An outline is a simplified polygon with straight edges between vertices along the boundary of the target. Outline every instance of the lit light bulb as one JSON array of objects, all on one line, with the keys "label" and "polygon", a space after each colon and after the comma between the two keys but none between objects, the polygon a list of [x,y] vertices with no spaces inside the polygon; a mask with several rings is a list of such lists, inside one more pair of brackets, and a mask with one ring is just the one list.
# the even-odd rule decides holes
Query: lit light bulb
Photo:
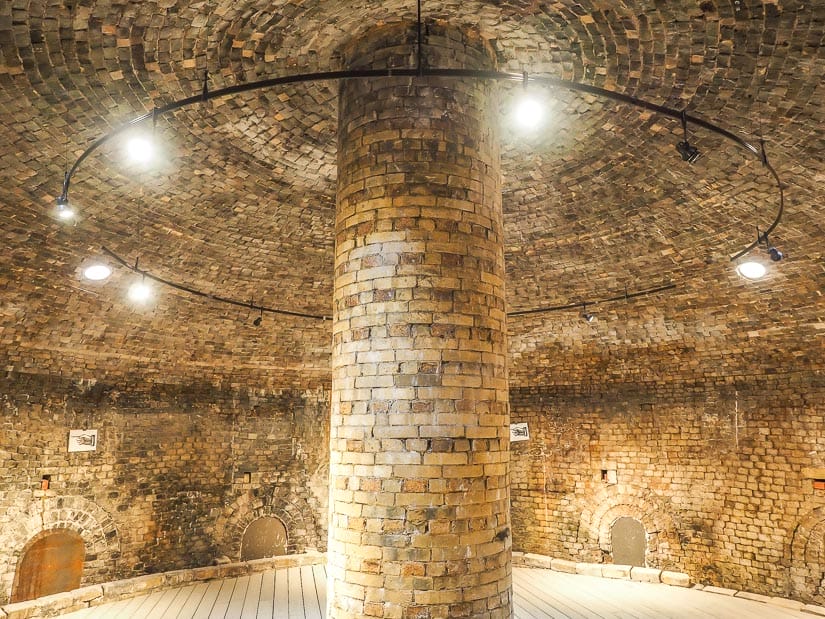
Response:
[{"label": "lit light bulb", "polygon": [[127,151],[129,158],[133,161],[140,163],[145,163],[151,160],[154,154],[154,148],[152,142],[148,139],[144,137],[134,137],[127,142]]},{"label": "lit light bulb", "polygon": [[56,199],[56,209],[55,213],[58,218],[65,221],[73,219],[75,214],[69,203],[68,196],[64,193]]},{"label": "lit light bulb", "polygon": [[93,264],[86,268],[83,272],[84,277],[89,280],[98,281],[104,280],[110,276],[112,271],[109,266],[102,264]]},{"label": "lit light bulb", "polygon": [[128,296],[131,301],[138,303],[146,303],[152,296],[152,288],[142,280],[131,285],[128,291]]},{"label": "lit light bulb", "polygon": [[736,271],[743,277],[753,280],[759,279],[765,276],[767,270],[765,266],[759,262],[749,261],[741,264],[736,267]]},{"label": "lit light bulb", "polygon": [[62,220],[67,221],[73,219],[75,215],[74,210],[67,204],[59,204],[57,208],[57,217]]},{"label": "lit light bulb", "polygon": [[544,116],[544,107],[540,101],[534,97],[525,94],[517,103],[513,111],[514,119],[517,125],[522,129],[529,130],[538,128],[542,123]]}]

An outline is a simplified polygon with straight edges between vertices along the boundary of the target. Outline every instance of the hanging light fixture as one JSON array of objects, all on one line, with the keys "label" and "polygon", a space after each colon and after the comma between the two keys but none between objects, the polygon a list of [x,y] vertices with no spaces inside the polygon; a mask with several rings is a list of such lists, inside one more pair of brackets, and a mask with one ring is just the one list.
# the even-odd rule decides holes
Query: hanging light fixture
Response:
[{"label": "hanging light fixture", "polygon": [[762,234],[761,237],[764,242],[766,250],[772,262],[777,262],[781,261],[784,257],[784,253],[774,246],[770,244],[767,231],[766,233]]},{"label": "hanging light fixture", "polygon": [[152,288],[146,282],[145,272],[142,272],[139,268],[139,257],[136,258],[134,268],[131,270],[141,274],[141,279],[133,283],[128,290],[128,296],[131,301],[139,304],[143,304],[150,300],[152,296]]},{"label": "hanging light fixture", "polygon": [[748,261],[740,264],[736,267],[736,270],[739,275],[747,279],[754,280],[760,279],[766,275],[768,269],[761,262],[753,261]]},{"label": "hanging light fixture", "polygon": [[112,274],[112,270],[108,265],[100,263],[95,263],[90,265],[83,270],[83,274],[84,278],[94,281],[101,281],[106,279]]},{"label": "hanging light fixture", "polygon": [[[736,267],[736,271],[742,276],[748,279],[754,280],[762,278],[766,275],[768,270],[766,265],[757,260],[750,260],[740,264]],[[764,245],[765,250],[772,262],[778,262],[784,259],[784,253],[769,242],[768,232],[762,233],[757,227],[757,237],[756,246]]]},{"label": "hanging light fixture", "polygon": [[533,94],[528,93],[527,89],[528,77],[527,72],[523,72],[523,89],[521,95],[516,102],[513,109],[513,118],[516,125],[521,129],[527,131],[534,130],[540,127],[544,118],[545,107],[539,99]]},{"label": "hanging light fixture", "polygon": [[127,142],[126,149],[129,159],[137,163],[146,163],[150,161],[154,154],[154,145],[150,139],[142,135],[133,137]]},{"label": "hanging light fixture", "polygon": [[140,279],[142,280],[133,283],[128,290],[128,296],[131,301],[142,304],[151,299],[152,295],[152,288],[145,282],[145,278]]},{"label": "hanging light fixture", "polygon": [[[546,75],[535,75],[529,78],[526,71],[521,73],[480,69],[428,67],[423,61],[423,44],[419,5],[419,24],[417,47],[417,60],[415,66],[395,68],[304,73],[272,77],[210,91],[208,85],[208,72],[204,73],[203,87],[200,94],[173,101],[128,121],[96,139],[80,155],[64,175],[63,190],[57,201],[57,217],[68,221],[76,215],[69,203],[68,194],[71,177],[82,162],[97,149],[117,136],[133,129],[138,124],[151,119],[154,131],[158,117],[192,105],[207,103],[213,99],[282,85],[354,78],[414,77],[465,78],[523,83],[523,96],[514,109],[513,122],[526,129],[535,129],[540,125],[545,114],[544,102],[537,96],[526,96],[528,82],[532,81],[549,88],[562,88],[628,104],[681,120],[684,139],[676,144],[676,148],[683,160],[693,164],[701,156],[700,151],[689,142],[687,128],[688,115],[684,109],[678,110],[608,89]],[[724,138],[755,154],[759,152],[752,144],[713,122],[697,118],[690,118],[695,124]],[[184,292],[241,307],[247,307],[251,304],[198,290],[187,285],[149,275],[151,279]],[[148,161],[154,150],[152,140],[145,134],[139,138],[136,134],[128,147],[132,157],[141,161]],[[783,185],[776,171],[768,162],[762,140],[761,158],[774,179],[779,193],[779,210],[767,232],[771,231],[779,224],[784,208]],[[745,277],[754,279],[765,274],[765,266],[747,266],[744,262],[736,269]],[[271,308],[267,308],[268,312],[326,320],[327,316]],[[772,262],[781,261],[784,256],[780,250],[769,245],[765,234],[766,249]],[[729,258],[735,263],[759,244],[758,240]],[[112,254],[113,258],[127,268],[146,276],[148,272],[139,270]],[[581,316],[590,323],[596,317],[585,309]],[[569,309],[579,306],[574,302],[549,309]],[[138,295],[139,288],[135,285],[137,297],[145,297],[150,289],[142,282],[147,291]],[[670,284],[653,290],[657,291],[676,287]],[[262,322],[262,313],[252,322],[257,325]],[[536,311],[549,311],[546,307]]]},{"label": "hanging light fixture", "polygon": [[582,313],[581,315],[582,319],[589,323],[593,322],[595,319],[595,315],[587,311],[586,303],[582,303]]},{"label": "hanging light fixture", "polygon": [[687,131],[687,116],[685,111],[683,109],[681,116],[681,121],[684,137],[684,141],[677,143],[676,148],[683,160],[689,163],[695,163],[701,155],[700,151],[689,143]]},{"label": "hanging light fixture", "polygon": [[64,193],[56,199],[56,214],[57,218],[63,221],[69,221],[75,218],[75,213],[69,202],[68,197]]},{"label": "hanging light fixture", "polygon": [[525,94],[517,103],[514,109],[514,117],[517,125],[524,130],[531,130],[539,127],[543,119],[544,111],[542,105],[533,97]]},{"label": "hanging light fixture", "polygon": [[[780,222],[784,209],[784,192],[783,185],[776,171],[768,160],[764,139],[760,139],[760,154],[762,163],[775,179],[779,193],[779,210],[773,222],[763,234],[757,226],[756,240],[747,247],[730,258],[735,262],[763,244],[771,262],[779,262],[785,257],[783,252],[771,245],[768,236]],[[760,261],[752,259],[737,265],[736,270],[740,276],[753,280],[763,278],[767,273],[767,266]],[[752,146],[751,150],[755,150]]]}]

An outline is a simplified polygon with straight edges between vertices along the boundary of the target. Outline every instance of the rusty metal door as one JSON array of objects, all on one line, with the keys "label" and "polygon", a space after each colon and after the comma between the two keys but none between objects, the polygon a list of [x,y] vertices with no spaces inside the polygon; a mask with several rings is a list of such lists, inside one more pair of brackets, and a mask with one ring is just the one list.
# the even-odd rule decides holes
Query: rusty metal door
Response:
[{"label": "rusty metal door", "polygon": [[12,597],[12,602],[23,601],[70,590],[80,587],[85,551],[83,540],[77,533],[67,529],[57,529],[44,534],[29,545],[18,565]]}]

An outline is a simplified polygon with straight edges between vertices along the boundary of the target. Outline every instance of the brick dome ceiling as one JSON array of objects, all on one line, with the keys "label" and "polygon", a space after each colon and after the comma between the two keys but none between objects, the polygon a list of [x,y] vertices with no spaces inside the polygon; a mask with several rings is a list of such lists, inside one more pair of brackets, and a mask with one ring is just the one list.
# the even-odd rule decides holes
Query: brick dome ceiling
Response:
[{"label": "brick dome ceiling", "polygon": [[[333,229],[336,183],[337,83],[321,82],[255,91],[184,109],[158,119],[156,134],[163,148],[159,163],[144,169],[125,162],[119,140],[96,151],[74,175],[70,197],[82,214],[76,226],[62,226],[50,214],[65,169],[92,141],[126,120],[201,91],[206,70],[211,90],[275,76],[340,68],[339,47],[376,23],[414,18],[415,4],[395,2],[91,1],[72,2],[6,2],[0,9],[0,123],[4,196],[0,203],[1,237],[9,249],[0,258],[4,342],[48,349],[57,340],[80,358],[125,350],[141,360],[146,350],[164,351],[169,358],[184,345],[183,332],[213,353],[227,352],[254,365],[255,352],[278,340],[278,355],[299,367],[325,358],[323,337],[310,354],[296,332],[318,326],[282,324],[262,336],[232,333],[244,311],[166,290],[153,309],[137,313],[124,298],[131,275],[121,269],[105,286],[83,282],[78,273],[103,245],[156,274],[215,294],[300,312],[328,315],[331,310]],[[674,147],[681,137],[679,122],[634,107],[564,90],[552,90],[548,123],[538,135],[523,137],[508,123],[506,109],[520,87],[501,85],[501,130],[509,309],[519,311],[598,299],[675,282],[677,307],[706,307],[710,313],[746,314],[770,297],[805,324],[821,323],[823,200],[825,180],[825,4],[739,0],[719,2],[424,2],[424,16],[477,31],[494,46],[500,69],[549,75],[621,92],[708,119],[754,143],[764,134],[770,159],[786,186],[787,214],[771,240],[789,254],[767,283],[746,286],[732,271],[728,256],[748,245],[773,219],[779,206],[776,185],[757,157],[703,129],[691,127],[691,140],[704,154],[696,164],[683,163]],[[7,363],[28,363],[26,353],[11,353]]]}]

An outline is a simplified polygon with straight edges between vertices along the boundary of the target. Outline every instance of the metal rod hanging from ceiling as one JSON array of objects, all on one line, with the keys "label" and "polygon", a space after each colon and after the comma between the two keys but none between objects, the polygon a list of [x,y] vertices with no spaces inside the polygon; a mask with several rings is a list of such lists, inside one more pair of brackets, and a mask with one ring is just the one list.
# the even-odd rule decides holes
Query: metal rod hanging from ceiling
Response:
[{"label": "metal rod hanging from ceiling", "polygon": [[[120,134],[150,118],[155,122],[158,117],[182,108],[214,99],[251,91],[292,84],[359,79],[375,79],[387,77],[446,77],[501,81],[528,82],[585,93],[630,105],[680,120],[685,131],[688,122],[712,132],[761,157],[762,162],[776,182],[779,192],[779,209],[772,223],[764,233],[765,238],[778,226],[784,210],[784,191],[779,175],[767,159],[763,139],[760,149],[734,133],[702,118],[688,115],[684,109],[680,110],[657,104],[629,95],[595,86],[548,76],[540,76],[492,70],[424,67],[423,58],[423,39],[421,9],[421,0],[417,0],[416,43],[416,64],[415,68],[345,70],[308,73],[270,78],[210,91],[208,87],[208,72],[204,73],[203,87],[200,93],[153,109],[149,112],[123,123],[95,140],[84,150],[64,176],[61,193],[57,204],[68,204],[68,195],[72,177],[84,160],[99,148]],[[104,246],[103,251],[124,267],[165,285],[190,294],[241,307],[254,307],[249,303],[207,293],[188,286],[159,277],[129,264],[122,258]],[[623,295],[590,302],[603,303],[643,296],[675,288],[674,283],[629,294],[625,291]],[[510,312],[509,316],[516,316],[577,308],[581,302],[555,306]],[[289,311],[255,305],[255,309],[284,315],[327,320],[328,316]],[[730,260],[736,260],[759,245],[759,236],[752,244],[732,256]]]}]

